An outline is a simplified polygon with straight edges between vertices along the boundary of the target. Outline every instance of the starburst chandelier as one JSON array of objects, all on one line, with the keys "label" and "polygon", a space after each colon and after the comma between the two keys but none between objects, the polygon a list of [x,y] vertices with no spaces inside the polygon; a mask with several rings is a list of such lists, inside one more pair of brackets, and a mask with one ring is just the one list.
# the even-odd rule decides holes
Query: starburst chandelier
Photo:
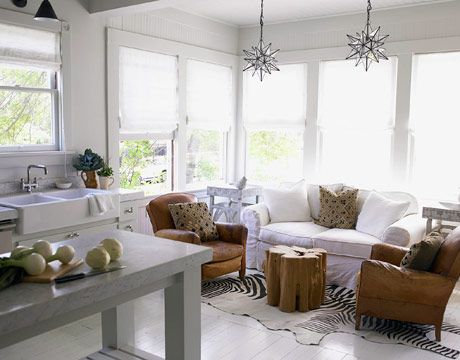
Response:
[{"label": "starburst chandelier", "polygon": [[361,62],[367,72],[372,62],[378,62],[382,59],[388,60],[383,47],[385,41],[389,35],[381,36],[380,33],[380,26],[375,30],[371,27],[370,18],[370,13],[372,9],[371,0],[368,0],[367,13],[367,22],[365,27],[361,34],[356,33],[356,36],[352,35],[346,35],[349,39],[350,43],[348,44],[352,50],[346,59],[356,59],[356,65],[357,67]]},{"label": "starburst chandelier", "polygon": [[256,46],[252,46],[251,50],[243,50],[244,56],[245,54],[244,60],[247,61],[247,64],[243,71],[252,70],[253,72],[253,76],[257,74],[261,82],[267,73],[269,74],[273,71],[279,71],[279,69],[276,65],[277,59],[276,61],[275,56],[279,50],[272,51],[271,48],[272,44],[265,45],[263,38],[264,14],[263,0],[261,0],[260,27],[260,38],[258,43]]}]

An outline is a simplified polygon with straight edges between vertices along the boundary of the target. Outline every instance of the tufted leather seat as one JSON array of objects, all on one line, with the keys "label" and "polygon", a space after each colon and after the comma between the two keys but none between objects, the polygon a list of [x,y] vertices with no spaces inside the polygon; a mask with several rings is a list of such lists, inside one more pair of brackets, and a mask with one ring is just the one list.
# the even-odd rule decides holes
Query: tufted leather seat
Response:
[{"label": "tufted leather seat", "polygon": [[185,193],[173,193],[160,196],[151,201],[147,206],[147,210],[152,226],[154,232],[156,236],[173,240],[210,247],[213,251],[213,260],[202,266],[202,279],[210,279],[239,270],[240,277],[244,277],[246,268],[246,251],[247,229],[244,225],[234,224],[226,224],[220,223],[216,224],[219,237],[219,241],[201,242],[199,236],[193,232],[189,231],[175,229],[174,221],[170,213],[168,205],[172,204],[192,202],[197,202],[196,195]]}]

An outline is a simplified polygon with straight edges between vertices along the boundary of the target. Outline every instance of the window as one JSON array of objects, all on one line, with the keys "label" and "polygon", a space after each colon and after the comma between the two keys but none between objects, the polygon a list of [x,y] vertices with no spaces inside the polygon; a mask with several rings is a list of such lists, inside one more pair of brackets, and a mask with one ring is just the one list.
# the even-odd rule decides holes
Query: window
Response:
[{"label": "window", "polygon": [[248,73],[245,73],[243,98],[244,108],[243,113],[246,132],[246,175],[250,181],[266,183],[270,182],[291,181],[297,180],[303,177],[303,132],[305,127],[306,113],[306,64],[293,64],[280,66],[280,72],[273,73],[262,82]]},{"label": "window", "polygon": [[368,72],[354,68],[354,61],[327,61],[321,63],[320,79],[319,132],[320,137],[319,146],[320,156],[319,160],[320,182],[343,182],[356,186],[375,188],[382,187],[392,181],[391,177],[390,168],[395,111],[397,58],[390,58],[390,60],[381,62],[376,66],[371,67]]},{"label": "window", "polygon": [[460,52],[416,55],[413,61],[413,84],[411,100],[411,125],[413,144],[412,186],[419,196],[431,198],[451,198],[458,193],[460,184],[460,170],[458,166],[458,138],[460,131],[460,108],[458,98],[460,79]]},{"label": "window", "polygon": [[177,94],[178,80],[177,57],[124,47],[120,47],[120,145],[120,185],[125,188],[141,188],[148,194],[172,190],[173,176],[173,135],[178,123],[177,106],[178,98]]},{"label": "window", "polygon": [[221,182],[225,180],[227,135],[230,128],[232,117],[232,70],[229,66],[218,65],[200,61],[188,60],[187,65],[187,150],[186,159],[187,163],[186,174],[186,183],[188,188],[195,188],[202,187],[211,182]]},{"label": "window", "polygon": [[59,88],[58,84],[60,65],[59,34],[53,32],[36,30],[8,25],[0,24],[0,84],[0,152],[15,151],[59,150]]}]

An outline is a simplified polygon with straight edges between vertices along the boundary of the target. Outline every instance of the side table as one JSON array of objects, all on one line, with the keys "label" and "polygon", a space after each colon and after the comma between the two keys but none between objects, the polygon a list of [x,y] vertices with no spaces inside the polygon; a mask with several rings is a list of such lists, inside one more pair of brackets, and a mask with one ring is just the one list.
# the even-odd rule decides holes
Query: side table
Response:
[{"label": "side table", "polygon": [[[423,208],[422,213],[422,217],[427,219],[426,234],[428,234],[434,230],[439,230],[443,228],[452,229],[456,227],[451,225],[442,224],[443,221],[460,223],[460,204],[448,202],[433,202],[426,204]],[[433,220],[438,220],[440,225],[433,229]]]},{"label": "side table", "polygon": [[291,247],[279,245],[266,250],[266,261],[264,266],[267,288],[267,303],[272,306],[279,306],[279,309],[284,312],[294,312],[296,309],[300,312],[306,312],[310,310],[317,309],[324,303],[325,299],[327,256],[326,250],[318,248],[308,249],[295,246]]},{"label": "side table", "polygon": [[[243,202],[245,198],[256,197],[256,203],[258,203],[262,194],[262,187],[249,185],[243,189],[239,189],[235,186],[231,185],[223,185],[219,186],[207,186],[207,193],[210,197],[210,210],[214,220],[217,220],[221,215],[225,215],[227,222],[240,223],[240,217],[242,208],[251,204]],[[215,203],[215,197],[221,197],[228,198],[229,202]]]}]

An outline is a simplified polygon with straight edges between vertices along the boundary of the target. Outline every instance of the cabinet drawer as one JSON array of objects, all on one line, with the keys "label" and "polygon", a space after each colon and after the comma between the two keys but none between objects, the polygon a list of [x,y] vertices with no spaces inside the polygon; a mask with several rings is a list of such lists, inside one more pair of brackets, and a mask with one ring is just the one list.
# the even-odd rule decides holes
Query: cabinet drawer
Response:
[{"label": "cabinet drawer", "polygon": [[79,229],[73,230],[69,230],[65,232],[53,235],[47,236],[41,236],[40,238],[24,241],[19,242],[19,245],[26,246],[32,246],[36,241],[40,239],[42,240],[46,240],[52,243],[65,240],[76,239],[83,235],[90,234],[112,230],[114,230],[117,228],[117,224],[116,223],[110,224],[97,226],[89,228]]},{"label": "cabinet drawer", "polygon": [[124,202],[120,204],[120,218],[119,216],[120,222],[122,222],[129,221],[133,219],[137,219],[138,210],[137,207],[137,203],[133,201],[128,201],[130,202]]},{"label": "cabinet drawer", "polygon": [[121,230],[132,232],[138,232],[138,230],[137,221],[135,220],[132,221],[119,223],[118,225],[118,229]]}]

